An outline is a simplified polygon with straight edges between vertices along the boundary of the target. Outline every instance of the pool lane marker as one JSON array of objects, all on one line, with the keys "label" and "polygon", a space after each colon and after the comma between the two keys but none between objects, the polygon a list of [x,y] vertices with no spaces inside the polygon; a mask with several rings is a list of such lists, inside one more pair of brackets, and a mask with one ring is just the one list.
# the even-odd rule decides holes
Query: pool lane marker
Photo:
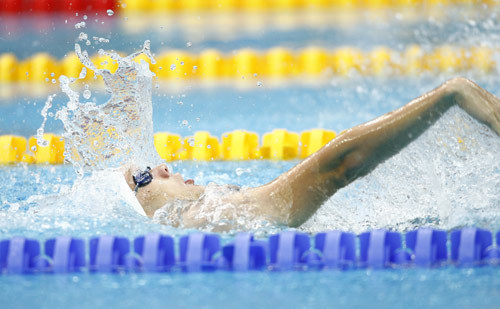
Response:
[{"label": "pool lane marker", "polygon": [[[218,160],[256,160],[260,159],[277,160],[303,159],[315,152],[338,135],[333,131],[322,129],[314,129],[305,131],[299,134],[282,129],[276,129],[271,132],[265,133],[262,139],[262,145],[259,145],[259,137],[257,133],[240,130],[224,133],[220,143],[218,138],[205,131],[198,131],[192,136],[182,138],[180,135],[166,132],[159,132],[154,135],[154,145],[160,157],[166,161],[183,160],[211,161]],[[28,141],[23,136],[9,135],[0,135],[0,164],[14,164],[22,162],[30,164],[64,164],[65,141],[61,136],[50,133],[45,133],[42,138],[46,141],[47,146],[38,145],[36,137],[30,137]]]},{"label": "pool lane marker", "polygon": [[2,0],[0,7],[0,14],[17,14],[22,12],[43,14],[56,13],[102,13],[111,16],[115,11],[127,14],[138,12],[173,13],[232,12],[238,12],[245,11],[249,12],[286,11],[308,10],[309,9],[322,10],[330,8],[341,9],[355,9],[376,10],[390,8],[404,8],[423,9],[435,7],[442,8],[443,6],[458,5],[466,7],[477,5],[496,6],[498,2],[491,0],[433,0],[429,1],[417,0],[366,0],[362,1],[342,0],[276,0],[272,1],[264,0],[139,0],[74,0],[70,1],[50,0],[39,0],[35,1],[25,0]]},{"label": "pool lane marker", "polygon": [[137,237],[131,241],[126,237],[107,235],[92,237],[89,242],[89,255],[86,251],[85,240],[75,237],[61,236],[41,242],[23,237],[15,237],[0,241],[0,275],[19,274],[90,272],[169,272],[174,271],[189,272],[236,271],[288,271],[374,269],[410,268],[414,267],[435,268],[450,265],[458,267],[498,266],[500,261],[500,232],[497,232],[494,244],[492,232],[479,228],[469,227],[454,231],[449,234],[441,230],[423,228],[403,234],[386,230],[375,230],[362,233],[358,237],[353,233],[334,230],[317,234],[313,237],[295,230],[287,230],[271,236],[267,239],[255,239],[251,233],[240,233],[222,247],[219,235],[198,232],[183,236],[177,241],[171,236],[154,233]]},{"label": "pool lane marker", "polygon": [[[412,45],[401,51],[382,46],[366,51],[347,46],[329,50],[320,47],[312,46],[296,51],[281,47],[276,47],[266,50],[241,49],[226,53],[211,49],[205,50],[196,55],[184,50],[172,50],[162,51],[155,56],[157,64],[150,64],[150,68],[156,75],[159,81],[179,82],[194,81],[235,81],[243,83],[252,82],[254,85],[263,80],[280,81],[294,79],[323,79],[335,76],[349,77],[354,73],[369,76],[409,76],[418,75],[424,72],[445,73],[455,73],[476,70],[484,74],[494,73],[497,69],[495,58],[499,51],[495,48],[483,47],[475,47],[465,48],[446,45],[427,51],[416,45]],[[76,55],[70,53],[62,59],[57,59],[46,53],[39,53],[20,61],[12,53],[0,54],[0,83],[6,85],[19,83],[36,84],[50,84],[57,83],[60,74],[72,77],[78,76],[83,66]],[[95,55],[91,58],[98,69],[106,69],[113,73],[117,68],[117,62],[105,55]],[[95,77],[91,69],[83,82],[103,81],[101,77]],[[150,62],[143,54],[134,60]]]}]

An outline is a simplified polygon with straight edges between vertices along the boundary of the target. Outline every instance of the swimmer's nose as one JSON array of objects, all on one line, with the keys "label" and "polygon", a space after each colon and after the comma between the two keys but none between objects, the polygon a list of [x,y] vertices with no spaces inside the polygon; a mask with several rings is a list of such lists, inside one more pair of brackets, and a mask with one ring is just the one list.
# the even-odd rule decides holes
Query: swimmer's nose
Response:
[{"label": "swimmer's nose", "polygon": [[154,177],[164,178],[168,178],[170,177],[170,173],[166,165],[162,164],[152,169],[153,178]]}]

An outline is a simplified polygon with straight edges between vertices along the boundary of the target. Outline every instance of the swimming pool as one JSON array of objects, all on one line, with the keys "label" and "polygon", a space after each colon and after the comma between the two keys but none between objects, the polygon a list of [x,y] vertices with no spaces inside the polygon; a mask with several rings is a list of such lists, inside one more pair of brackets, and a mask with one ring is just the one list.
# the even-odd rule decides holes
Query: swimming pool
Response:
[{"label": "swimming pool", "polygon": [[[22,276],[0,276],[0,298],[7,308],[44,307],[165,307],[281,307],[377,307],[494,308],[500,299],[499,267],[461,268],[449,266],[438,269],[405,269],[334,271],[215,273],[184,273],[78,274]],[[264,83],[249,90],[240,90],[225,86],[207,89],[195,87],[175,93],[156,92],[153,98],[154,132],[169,131],[186,136],[198,130],[206,130],[217,136],[237,128],[253,131],[262,134],[278,127],[298,132],[317,127],[340,131],[392,110],[442,82],[452,75],[429,75],[424,76],[379,78],[356,76],[349,80],[334,78],[325,85],[317,87],[298,85],[276,88]],[[180,236],[192,232],[162,225],[127,210],[98,204],[104,189],[94,185],[88,203],[54,207],[48,194],[67,191],[76,179],[72,166],[59,166],[28,166],[2,167],[0,175],[2,204],[0,208],[0,236],[5,238],[21,235],[41,240],[61,235],[69,235],[87,238],[97,235],[112,234],[131,238],[151,231]],[[192,162],[170,162],[174,170],[194,179],[200,184],[229,182],[244,186],[253,186],[266,183],[298,162],[291,161]],[[0,107],[0,134],[17,133],[25,136],[34,135],[42,120],[39,114],[45,98],[16,97]],[[334,220],[337,214],[329,212],[332,225],[320,220],[310,222],[305,230],[313,233],[331,228],[343,228],[345,223],[352,224],[348,229],[358,232],[379,227],[407,230],[420,225],[443,225],[430,218],[429,222],[413,220],[391,225],[394,209],[383,207],[373,221]],[[467,216],[469,208],[456,208],[466,214],[450,224],[454,227],[476,225],[496,230],[500,227],[497,208],[500,204],[497,182],[493,181],[488,188],[487,195],[497,195],[490,208],[481,204],[475,211],[485,216]],[[339,198],[352,212],[349,219],[359,216],[361,210],[352,207],[358,201],[353,195],[364,188],[382,190],[379,183],[374,182],[353,188]],[[404,180],[402,187],[419,197],[419,187],[434,175],[421,175],[422,182],[392,173],[389,185]],[[486,76],[473,72],[465,73],[488,90],[499,95],[498,78],[494,75]],[[472,195],[477,189],[472,183],[482,177],[476,177],[460,186],[450,187],[446,194]],[[500,172],[497,162],[492,162],[485,176],[482,169],[474,173],[498,181]],[[473,136],[471,142],[489,141],[491,147],[498,145],[481,134]],[[61,125],[54,121],[48,124],[47,131],[60,133]],[[456,174],[450,174],[440,179],[440,186],[447,186]],[[426,143],[422,142],[413,152],[425,156]],[[258,231],[260,236],[267,236],[283,228]],[[101,102],[107,95],[95,90],[93,96]],[[39,195],[48,202],[43,207],[32,195]],[[223,241],[228,242],[234,235],[221,234]],[[56,105],[66,101],[62,94],[56,98]],[[388,173],[397,162],[387,164],[384,173]],[[235,46],[246,44],[244,38],[233,42]],[[433,167],[444,174],[449,167]],[[366,195],[359,198],[373,202],[373,196]],[[472,152],[465,155],[467,160],[473,159],[476,154]],[[430,151],[438,151],[443,144],[438,144]],[[305,36],[295,42],[308,43]],[[410,160],[403,158],[402,164],[410,165]],[[262,44],[271,44],[273,40],[267,39]],[[388,221],[380,221],[381,216],[388,217]],[[189,126],[183,125],[182,120],[188,120]],[[430,166],[417,161],[425,169]],[[420,30],[431,26],[423,24]],[[460,22],[452,27],[460,28]]]},{"label": "swimming pool", "polygon": [[[436,307],[492,307],[499,295],[498,267],[460,268],[449,266],[442,269],[418,269],[331,271],[242,273],[162,274],[70,274],[66,275],[6,276],[0,277],[2,297],[11,308],[37,305],[43,307],[67,305],[72,302],[76,307],[105,306],[133,307],[148,304],[155,307],[169,304],[176,307],[221,307],[241,305],[251,307],[257,304],[298,307],[327,306],[334,303],[341,307],[398,306],[403,302],[409,307],[425,306]],[[68,204],[66,209],[59,209],[48,206],[44,209],[30,208],[30,203],[22,203],[33,194],[48,194],[66,189],[75,181],[73,168],[66,166],[24,166],[2,168],[3,200],[1,223],[1,233],[4,238],[20,235],[41,240],[61,235],[70,235],[87,238],[97,235],[110,234],[132,237],[150,232],[160,232],[172,235],[183,235],[190,232],[158,224],[129,211],[96,207],[78,209],[78,205]],[[321,121],[319,117],[328,117],[325,113],[331,113],[333,118],[338,117],[332,110],[352,116],[352,120],[342,116],[343,123],[337,127],[329,126],[330,120],[324,120],[324,127],[338,130],[369,118],[374,114],[394,108],[382,98],[390,93],[394,106],[398,104],[394,93],[412,88],[404,82],[400,81],[387,88],[386,81],[363,80],[342,86],[342,92],[360,95],[359,99],[349,100],[353,105],[332,102],[337,90],[328,89],[271,90],[265,92],[230,92],[226,90],[223,95],[214,92],[193,91],[183,99],[188,106],[190,100],[196,102],[211,95],[217,96],[222,108],[224,101],[221,97],[240,97],[247,102],[249,110],[255,113],[267,108],[263,115],[245,123],[243,117],[237,121],[242,128],[254,128],[255,122],[263,124],[263,129],[281,126],[291,130],[299,131]],[[173,162],[174,169],[202,183],[215,182],[221,183],[228,182],[250,186],[265,183],[294,165],[297,161],[244,161],[240,162]],[[178,121],[177,117],[191,119],[204,113],[206,123],[199,122],[199,130],[208,127],[215,134],[226,131],[229,127],[224,118],[230,115],[240,117],[236,111],[223,114],[210,112],[201,108],[187,108],[164,122],[156,115],[155,122],[162,129]],[[375,102],[362,114],[348,112],[358,108],[370,94],[355,91],[361,84],[364,89],[377,85],[386,91],[379,94],[380,103]],[[169,98],[165,101],[155,98],[155,110],[162,110],[161,104],[168,104],[182,111],[181,107]],[[36,116],[37,106],[22,104],[23,117],[31,112]],[[316,103],[305,107],[295,100],[298,96]],[[292,111],[287,115],[278,107],[285,101]],[[400,93],[402,103],[413,95]],[[493,221],[484,226],[495,229],[499,226]],[[19,302],[17,295],[23,293],[25,301]],[[228,241],[233,236],[222,234],[223,240]],[[279,231],[278,229],[265,231],[263,235]],[[364,225],[352,229],[364,230]],[[181,124],[179,130],[187,130]],[[430,80],[429,85],[438,82]],[[19,203],[19,210],[13,202]],[[13,108],[13,104],[3,108]]]}]

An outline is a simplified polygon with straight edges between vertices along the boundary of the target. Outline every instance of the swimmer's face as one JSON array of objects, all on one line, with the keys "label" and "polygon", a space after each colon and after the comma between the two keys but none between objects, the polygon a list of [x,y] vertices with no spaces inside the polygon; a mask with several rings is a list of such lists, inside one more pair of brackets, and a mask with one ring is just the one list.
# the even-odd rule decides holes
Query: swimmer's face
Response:
[{"label": "swimmer's face", "polygon": [[[166,203],[175,199],[196,199],[199,195],[201,187],[195,186],[193,180],[184,180],[180,173],[172,174],[168,169],[166,165],[162,164],[152,169],[151,172],[153,179],[149,184],[138,189],[136,196],[138,200],[143,207],[146,213],[149,217],[153,216],[155,211],[165,205]],[[133,179],[133,175],[137,172],[138,168],[133,166],[124,171],[124,175],[129,186],[132,191],[135,187]]]}]

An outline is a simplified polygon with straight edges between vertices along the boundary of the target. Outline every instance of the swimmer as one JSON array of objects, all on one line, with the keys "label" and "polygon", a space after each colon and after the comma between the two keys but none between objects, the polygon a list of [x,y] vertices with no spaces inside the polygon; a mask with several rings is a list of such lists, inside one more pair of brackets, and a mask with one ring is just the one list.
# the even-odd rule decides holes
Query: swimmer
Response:
[{"label": "swimmer", "polygon": [[[195,185],[193,180],[184,180],[180,174],[172,174],[165,164],[139,173],[132,166],[124,171],[125,178],[131,190],[136,191],[136,197],[148,217],[153,217],[156,211],[166,205],[178,204],[183,206],[170,209],[168,224],[185,228],[202,228],[210,225],[210,216],[201,215],[210,211],[216,212],[220,222],[231,222],[226,224],[220,224],[212,230],[219,231],[237,228],[237,216],[243,213],[255,220],[259,220],[292,227],[298,227],[314,214],[316,210],[338,190],[358,178],[368,174],[380,163],[397,153],[414,140],[435,122],[452,106],[457,105],[480,122],[487,124],[500,136],[500,99],[466,78],[455,78],[412,101],[404,106],[368,122],[349,129],[331,141],[327,145],[269,183],[258,187],[246,189],[231,188],[216,202],[207,200],[205,195],[206,187]],[[221,205],[232,205],[232,207],[217,207]]]}]

